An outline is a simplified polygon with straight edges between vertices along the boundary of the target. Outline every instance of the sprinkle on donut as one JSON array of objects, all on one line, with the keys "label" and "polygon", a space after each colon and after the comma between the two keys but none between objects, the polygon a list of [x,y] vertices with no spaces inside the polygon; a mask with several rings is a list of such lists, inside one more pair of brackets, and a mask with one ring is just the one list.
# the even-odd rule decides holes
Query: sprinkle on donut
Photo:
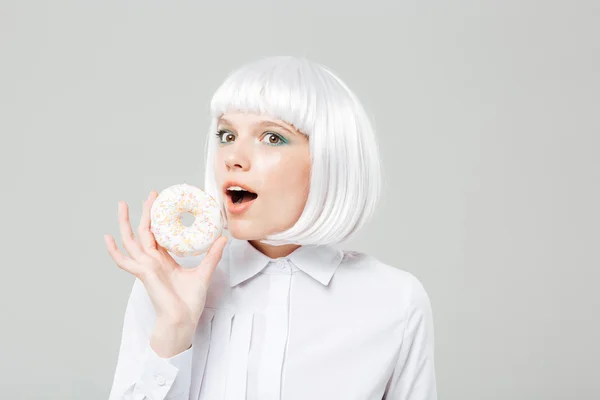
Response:
[{"label": "sprinkle on donut", "polygon": [[[184,183],[172,186],[163,190],[154,202],[151,211],[151,229],[158,244],[177,256],[183,257],[188,256],[196,256],[205,253],[213,242],[221,235],[223,227],[223,220],[220,207],[215,199],[207,193],[196,187]],[[195,217],[193,224],[187,228],[181,222],[181,218],[187,211]]]}]

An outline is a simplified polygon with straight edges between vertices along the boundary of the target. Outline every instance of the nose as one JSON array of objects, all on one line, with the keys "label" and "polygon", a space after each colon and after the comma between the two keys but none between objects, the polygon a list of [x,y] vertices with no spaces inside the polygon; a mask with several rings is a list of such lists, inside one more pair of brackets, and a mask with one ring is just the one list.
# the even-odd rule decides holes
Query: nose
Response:
[{"label": "nose", "polygon": [[237,143],[233,143],[235,144],[230,144],[228,150],[229,150],[224,159],[227,170],[234,170],[238,169],[244,171],[248,170],[250,167],[250,158],[243,146]]}]

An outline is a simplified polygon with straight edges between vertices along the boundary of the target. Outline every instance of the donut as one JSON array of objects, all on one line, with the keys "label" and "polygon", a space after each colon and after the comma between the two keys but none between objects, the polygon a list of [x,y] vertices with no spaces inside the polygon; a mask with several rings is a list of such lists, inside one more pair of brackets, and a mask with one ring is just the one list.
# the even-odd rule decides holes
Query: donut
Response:
[{"label": "donut", "polygon": [[[213,197],[199,188],[184,183],[171,186],[161,191],[153,203],[151,210],[151,231],[154,235],[156,242],[173,254],[180,257],[195,256],[202,254],[208,250],[213,242],[221,235],[224,220],[221,208]],[[190,213],[196,218],[191,226],[187,227],[181,223],[181,217],[186,213]]]}]

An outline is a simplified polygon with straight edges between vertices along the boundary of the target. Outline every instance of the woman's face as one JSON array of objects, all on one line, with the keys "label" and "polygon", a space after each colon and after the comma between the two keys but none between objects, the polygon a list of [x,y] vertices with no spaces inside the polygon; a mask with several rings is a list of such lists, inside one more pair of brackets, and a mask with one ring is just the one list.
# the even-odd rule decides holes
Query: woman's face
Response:
[{"label": "woman's face", "polygon": [[[235,112],[223,114],[219,120],[217,128],[218,139],[220,143],[216,154],[214,167],[217,187],[223,194],[223,198],[226,203],[229,230],[234,238],[246,240],[258,240],[287,229],[294,225],[302,213],[308,194],[311,164],[308,137],[298,131],[292,126],[282,121],[260,115]],[[254,194],[227,189],[234,186],[241,186]]]}]

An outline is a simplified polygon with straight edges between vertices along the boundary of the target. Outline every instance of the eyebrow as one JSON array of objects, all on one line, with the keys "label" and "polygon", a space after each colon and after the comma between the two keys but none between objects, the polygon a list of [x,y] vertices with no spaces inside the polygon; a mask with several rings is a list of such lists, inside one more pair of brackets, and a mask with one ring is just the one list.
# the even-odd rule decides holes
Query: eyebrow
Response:
[{"label": "eyebrow", "polygon": [[[297,134],[284,126],[276,123],[275,122],[265,121],[260,121],[262,122],[257,122],[255,125],[267,127],[275,127],[283,129],[289,133],[293,135]],[[235,126],[235,125],[225,118],[220,118],[220,122],[233,126]]]}]

